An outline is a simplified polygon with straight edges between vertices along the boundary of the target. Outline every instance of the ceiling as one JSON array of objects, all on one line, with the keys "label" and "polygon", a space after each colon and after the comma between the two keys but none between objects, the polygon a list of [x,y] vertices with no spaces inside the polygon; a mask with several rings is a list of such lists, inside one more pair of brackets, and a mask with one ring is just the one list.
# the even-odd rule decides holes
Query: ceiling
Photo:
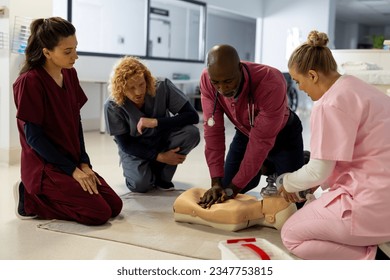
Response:
[{"label": "ceiling", "polygon": [[390,0],[336,0],[336,20],[344,21],[349,22],[359,23],[372,26],[386,25],[390,25]]}]

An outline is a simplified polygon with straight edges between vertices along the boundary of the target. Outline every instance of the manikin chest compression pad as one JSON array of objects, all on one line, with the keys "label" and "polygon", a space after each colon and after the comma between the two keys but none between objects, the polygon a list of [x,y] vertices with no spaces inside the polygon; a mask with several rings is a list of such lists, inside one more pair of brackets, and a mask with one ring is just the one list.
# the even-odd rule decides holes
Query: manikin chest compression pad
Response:
[{"label": "manikin chest compression pad", "polygon": [[283,197],[266,197],[259,201],[256,197],[244,194],[238,194],[235,199],[231,199],[222,203],[212,205],[209,209],[205,209],[198,205],[199,200],[208,189],[192,188],[178,196],[173,205],[174,217],[175,221],[182,222],[205,225],[224,230],[231,231],[236,231],[256,225],[260,225],[280,229],[286,220],[297,210],[295,204],[286,202]]}]

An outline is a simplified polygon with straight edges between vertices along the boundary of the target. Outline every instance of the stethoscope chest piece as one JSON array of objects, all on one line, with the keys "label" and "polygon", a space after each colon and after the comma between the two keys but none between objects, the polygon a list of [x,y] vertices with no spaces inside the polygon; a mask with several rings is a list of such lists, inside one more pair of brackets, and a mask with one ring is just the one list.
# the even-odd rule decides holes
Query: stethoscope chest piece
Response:
[{"label": "stethoscope chest piece", "polygon": [[214,118],[212,117],[210,117],[207,121],[207,125],[210,127],[214,126],[215,124]]}]

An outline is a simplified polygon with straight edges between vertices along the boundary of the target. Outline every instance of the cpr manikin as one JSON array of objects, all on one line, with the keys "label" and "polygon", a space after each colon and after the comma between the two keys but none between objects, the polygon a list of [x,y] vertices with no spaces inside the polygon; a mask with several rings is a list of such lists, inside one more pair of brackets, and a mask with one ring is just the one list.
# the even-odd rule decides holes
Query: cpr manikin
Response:
[{"label": "cpr manikin", "polygon": [[180,195],[175,201],[173,205],[174,217],[175,221],[206,225],[219,229],[230,231],[236,231],[257,225],[275,228],[279,230],[287,219],[297,210],[296,205],[286,201],[282,196],[265,196],[260,200],[253,196],[245,194],[238,194],[234,199],[230,199],[222,203],[213,204],[209,209],[205,209],[198,205],[199,200],[208,189],[196,188],[191,188]]}]

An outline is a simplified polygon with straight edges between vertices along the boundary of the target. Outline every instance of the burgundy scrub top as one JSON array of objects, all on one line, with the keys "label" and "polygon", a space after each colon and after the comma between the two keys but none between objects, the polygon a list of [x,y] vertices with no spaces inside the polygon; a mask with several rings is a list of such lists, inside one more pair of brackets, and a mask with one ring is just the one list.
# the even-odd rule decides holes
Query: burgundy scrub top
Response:
[{"label": "burgundy scrub top", "polygon": [[31,194],[39,194],[41,189],[42,176],[46,175],[50,177],[54,183],[62,184],[74,179],[53,165],[47,162],[27,144],[24,132],[24,123],[29,122],[41,126],[46,136],[62,154],[78,166],[80,162],[81,153],[79,136],[80,116],[80,109],[86,103],[87,98],[80,86],[75,68],[62,70],[63,78],[63,87],[58,86],[54,79],[41,67],[37,67],[22,74],[18,77],[13,86],[14,92],[14,99],[17,110],[17,122],[22,150],[21,155],[21,178],[27,191]]}]

